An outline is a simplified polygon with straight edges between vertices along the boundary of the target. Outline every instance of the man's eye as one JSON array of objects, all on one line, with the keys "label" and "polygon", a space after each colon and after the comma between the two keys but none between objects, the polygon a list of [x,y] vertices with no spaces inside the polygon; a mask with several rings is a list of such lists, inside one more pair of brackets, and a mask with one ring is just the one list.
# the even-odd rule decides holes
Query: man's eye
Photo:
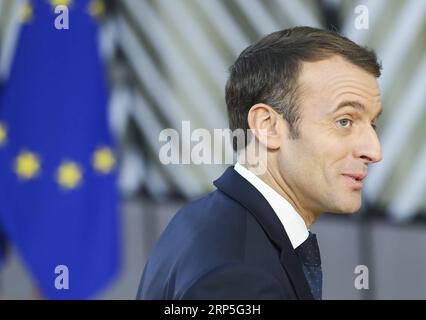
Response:
[{"label": "man's eye", "polygon": [[337,121],[341,127],[347,128],[351,126],[352,122],[352,120],[348,119],[342,119]]}]

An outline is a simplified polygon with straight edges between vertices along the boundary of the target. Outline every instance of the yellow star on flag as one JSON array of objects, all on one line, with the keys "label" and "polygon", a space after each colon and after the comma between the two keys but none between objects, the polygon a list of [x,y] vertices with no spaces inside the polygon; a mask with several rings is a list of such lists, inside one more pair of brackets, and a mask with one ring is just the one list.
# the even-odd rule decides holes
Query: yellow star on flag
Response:
[{"label": "yellow star on flag", "polygon": [[7,129],[5,125],[1,122],[0,123],[0,147],[6,143],[7,135]]},{"label": "yellow star on flag", "polygon": [[92,162],[95,169],[96,170],[104,174],[108,173],[114,168],[116,161],[115,157],[112,150],[111,149],[107,147],[103,147],[96,150],[94,153]]},{"label": "yellow star on flag", "polygon": [[20,9],[19,16],[19,22],[23,23],[27,23],[28,22],[32,19],[33,15],[33,9],[31,4],[27,1],[25,1],[22,5]]},{"label": "yellow star on flag", "polygon": [[82,175],[81,171],[79,167],[75,162],[67,161],[61,164],[58,169],[57,174],[57,181],[59,185],[66,189],[72,189],[79,185],[80,184],[82,179]]},{"label": "yellow star on flag", "polygon": [[49,0],[51,5],[52,5],[53,8],[57,7],[55,6],[63,5],[68,7],[68,6],[72,4],[72,0]]},{"label": "yellow star on flag", "polygon": [[104,16],[106,11],[105,4],[103,0],[94,0],[90,1],[88,9],[89,14],[94,17],[100,17]]},{"label": "yellow star on flag", "polygon": [[15,160],[15,171],[18,176],[22,179],[28,180],[33,178],[37,175],[40,170],[40,161],[38,157],[34,153],[26,151],[24,151],[19,154]]}]

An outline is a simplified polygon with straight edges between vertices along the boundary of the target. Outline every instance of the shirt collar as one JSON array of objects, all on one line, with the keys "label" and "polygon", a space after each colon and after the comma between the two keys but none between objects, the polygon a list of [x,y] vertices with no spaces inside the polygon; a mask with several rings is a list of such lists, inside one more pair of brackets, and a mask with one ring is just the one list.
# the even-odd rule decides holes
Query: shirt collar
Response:
[{"label": "shirt collar", "polygon": [[237,172],[257,189],[263,196],[270,205],[280,220],[292,244],[293,248],[297,248],[301,244],[308,238],[309,232],[303,219],[289,202],[272,188],[257,176],[239,163],[237,162],[233,169]]}]

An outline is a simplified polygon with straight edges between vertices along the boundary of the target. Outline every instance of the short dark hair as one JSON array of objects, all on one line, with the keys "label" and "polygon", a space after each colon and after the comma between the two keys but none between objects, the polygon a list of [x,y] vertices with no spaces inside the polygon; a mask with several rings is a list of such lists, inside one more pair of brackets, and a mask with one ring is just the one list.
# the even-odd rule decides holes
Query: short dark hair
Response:
[{"label": "short dark hair", "polygon": [[[272,107],[285,118],[289,125],[292,138],[298,138],[297,122],[300,117],[298,110],[298,80],[301,68],[302,62],[311,62],[323,60],[335,55],[340,55],[352,63],[378,78],[381,73],[381,66],[374,51],[358,45],[347,38],[333,31],[325,30],[309,27],[295,27],[272,33],[245,49],[239,56],[229,70],[230,74],[225,89],[225,95],[229,120],[229,126],[231,130],[241,129],[245,132],[249,129],[247,119],[250,108],[257,103],[265,103]],[[235,142],[234,149],[238,150]]]}]

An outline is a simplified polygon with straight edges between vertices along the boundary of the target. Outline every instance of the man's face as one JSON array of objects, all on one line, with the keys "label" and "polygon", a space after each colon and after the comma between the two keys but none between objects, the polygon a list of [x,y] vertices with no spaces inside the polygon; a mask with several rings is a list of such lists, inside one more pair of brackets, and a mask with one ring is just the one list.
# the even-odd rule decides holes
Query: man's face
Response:
[{"label": "man's face", "polygon": [[382,160],[380,144],[374,127],[381,109],[380,94],[376,78],[370,74],[339,56],[334,56],[323,61],[303,63],[299,81],[300,87],[300,122],[298,123],[299,137],[295,139],[285,137],[279,156],[280,173],[300,205],[305,209],[315,212],[353,213],[361,207],[361,190],[369,164]]}]

